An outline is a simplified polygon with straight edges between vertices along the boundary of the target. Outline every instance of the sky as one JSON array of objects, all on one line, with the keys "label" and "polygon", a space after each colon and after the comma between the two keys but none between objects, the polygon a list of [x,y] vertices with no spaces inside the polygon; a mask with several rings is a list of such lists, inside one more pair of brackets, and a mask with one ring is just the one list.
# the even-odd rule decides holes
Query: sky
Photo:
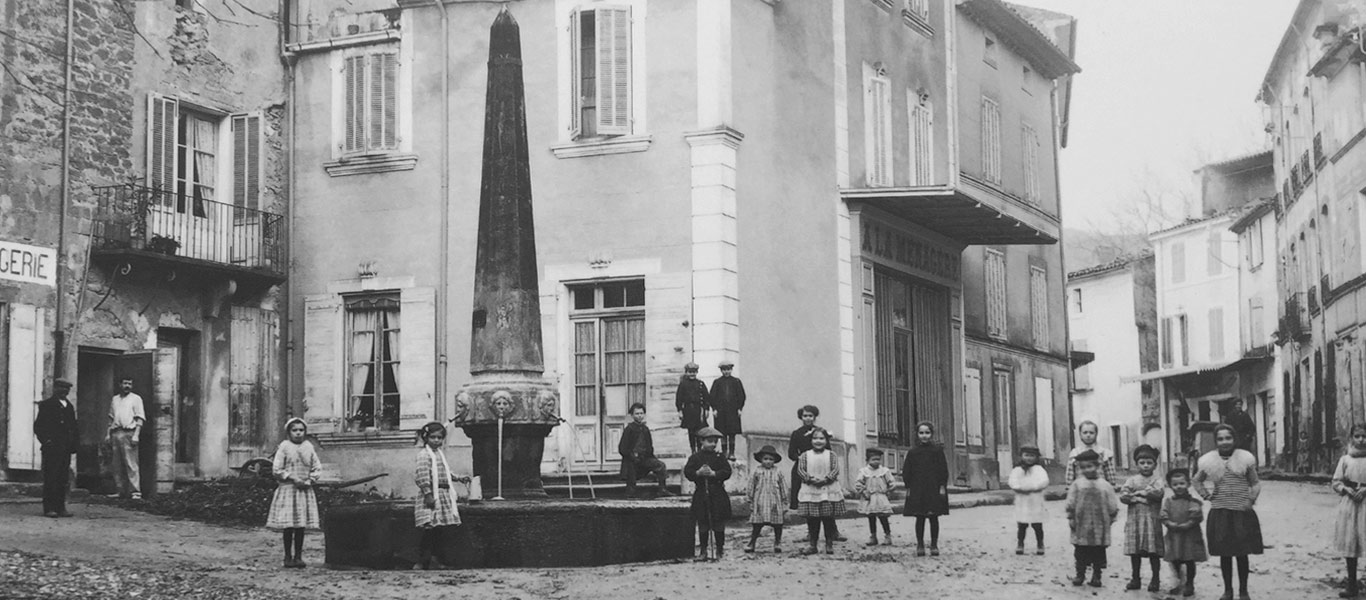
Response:
[{"label": "sky", "polygon": [[1169,213],[1181,213],[1181,193],[1198,202],[1193,171],[1201,165],[1263,149],[1269,143],[1262,129],[1262,108],[1253,100],[1298,1],[1292,0],[1021,0],[1017,3],[1069,14],[1078,19],[1077,62],[1083,71],[1075,79],[1068,145],[1061,154],[1061,186],[1064,227],[1105,231],[1114,231],[1126,204],[1136,201],[1145,189],[1166,196]]}]

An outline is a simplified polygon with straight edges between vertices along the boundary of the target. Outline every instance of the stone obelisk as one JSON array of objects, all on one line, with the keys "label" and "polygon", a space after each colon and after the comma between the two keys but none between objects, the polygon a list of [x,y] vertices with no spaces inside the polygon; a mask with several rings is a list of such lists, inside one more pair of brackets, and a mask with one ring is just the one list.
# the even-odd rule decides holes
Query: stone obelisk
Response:
[{"label": "stone obelisk", "polygon": [[546,436],[558,422],[558,394],[544,376],[537,266],[530,178],[519,26],[505,6],[491,26],[482,172],[473,301],[470,365],[471,379],[457,396],[454,421],[473,440],[473,472],[480,476],[486,498],[498,493],[500,476],[503,498],[545,497],[539,470]]}]

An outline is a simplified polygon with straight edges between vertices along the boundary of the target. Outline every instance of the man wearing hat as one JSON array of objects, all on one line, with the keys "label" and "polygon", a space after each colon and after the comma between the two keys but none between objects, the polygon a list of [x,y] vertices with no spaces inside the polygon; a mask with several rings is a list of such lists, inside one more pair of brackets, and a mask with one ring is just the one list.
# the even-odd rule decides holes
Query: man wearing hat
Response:
[{"label": "man wearing hat", "polygon": [[688,431],[689,437],[690,451],[696,453],[700,447],[697,431],[707,426],[707,412],[711,406],[711,401],[706,384],[697,378],[699,367],[696,363],[690,362],[685,366],[685,372],[680,380],[675,397],[675,404],[681,420],[681,427]]},{"label": "man wearing hat", "polygon": [[714,427],[723,434],[723,453],[731,460],[735,460],[735,435],[742,433],[741,414],[745,404],[745,390],[740,379],[732,376],[733,362],[726,360],[719,364],[722,375],[713,382],[711,389],[711,402],[714,413]]},{"label": "man wearing hat", "polygon": [[53,518],[73,516],[66,509],[66,499],[68,487],[71,455],[77,452],[79,437],[74,407],[67,397],[73,384],[61,378],[54,381],[52,396],[38,403],[37,414],[34,424],[34,432],[41,444],[41,455],[43,482],[43,508],[45,516]]}]

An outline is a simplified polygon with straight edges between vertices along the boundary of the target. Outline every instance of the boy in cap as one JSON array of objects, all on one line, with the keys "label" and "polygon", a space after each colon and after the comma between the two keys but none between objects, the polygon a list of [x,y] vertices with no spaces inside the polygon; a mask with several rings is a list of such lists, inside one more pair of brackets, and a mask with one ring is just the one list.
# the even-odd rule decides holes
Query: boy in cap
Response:
[{"label": "boy in cap", "polygon": [[732,375],[734,363],[728,360],[720,362],[721,376],[714,380],[710,391],[711,403],[714,413],[714,427],[723,434],[723,451],[730,461],[735,459],[735,441],[737,434],[742,433],[741,416],[745,403],[746,396],[742,381]]},{"label": "boy in cap", "polygon": [[722,436],[720,432],[710,427],[702,427],[697,433],[701,448],[688,459],[683,471],[685,477],[696,484],[691,501],[691,514],[698,526],[699,549],[695,560],[708,560],[708,536],[715,540],[715,552],[709,559],[718,560],[723,556],[725,522],[732,516],[729,497],[723,484],[732,474],[730,462],[716,450]]},{"label": "boy in cap", "polygon": [[786,478],[782,470],[777,468],[776,464],[781,461],[781,456],[772,445],[765,445],[753,456],[761,464],[753,470],[747,490],[747,497],[750,507],[750,522],[752,530],[749,542],[745,549],[746,554],[755,552],[755,543],[765,525],[772,526],[774,533],[774,552],[781,552],[782,531],[788,502],[787,498],[788,490]]},{"label": "boy in cap", "polygon": [[66,510],[66,498],[69,485],[70,457],[78,451],[79,437],[74,406],[66,398],[73,384],[63,379],[56,379],[53,384],[52,396],[38,403],[34,432],[41,444],[43,487],[43,504],[45,516],[54,518],[73,516]]},{"label": "boy in cap", "polygon": [[699,442],[698,431],[708,426],[707,419],[707,412],[711,406],[711,402],[707,387],[704,383],[697,378],[699,367],[696,363],[690,362],[685,365],[685,371],[676,390],[675,404],[681,420],[681,427],[688,431],[690,448],[691,452],[697,452],[699,448]]},{"label": "boy in cap", "polygon": [[645,404],[635,403],[629,408],[633,421],[624,428],[618,447],[618,451],[622,458],[620,472],[627,485],[627,496],[633,498],[637,496],[636,480],[642,475],[654,475],[658,482],[659,496],[674,496],[667,488],[667,470],[665,464],[655,457],[651,431],[645,422],[646,414]]}]

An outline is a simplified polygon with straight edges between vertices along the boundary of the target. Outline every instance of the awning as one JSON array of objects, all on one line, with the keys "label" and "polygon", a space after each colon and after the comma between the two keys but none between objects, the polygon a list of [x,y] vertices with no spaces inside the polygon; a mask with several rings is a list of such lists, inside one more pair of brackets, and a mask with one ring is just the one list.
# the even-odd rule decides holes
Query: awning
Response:
[{"label": "awning", "polygon": [[841,189],[843,201],[862,203],[885,211],[967,245],[1053,244],[1058,242],[1060,225],[1056,219],[1036,208],[964,179],[964,187],[934,186]]},{"label": "awning", "polygon": [[1129,383],[1168,378],[1186,375],[1210,373],[1240,368],[1244,365],[1269,360],[1271,356],[1259,356],[1255,357],[1243,357],[1232,360],[1154,371],[1132,376],[1124,376],[1120,378],[1121,383]]},{"label": "awning", "polygon": [[1071,367],[1075,369],[1087,365],[1094,361],[1096,357],[1094,352],[1079,350],[1070,350],[1070,357]]}]

